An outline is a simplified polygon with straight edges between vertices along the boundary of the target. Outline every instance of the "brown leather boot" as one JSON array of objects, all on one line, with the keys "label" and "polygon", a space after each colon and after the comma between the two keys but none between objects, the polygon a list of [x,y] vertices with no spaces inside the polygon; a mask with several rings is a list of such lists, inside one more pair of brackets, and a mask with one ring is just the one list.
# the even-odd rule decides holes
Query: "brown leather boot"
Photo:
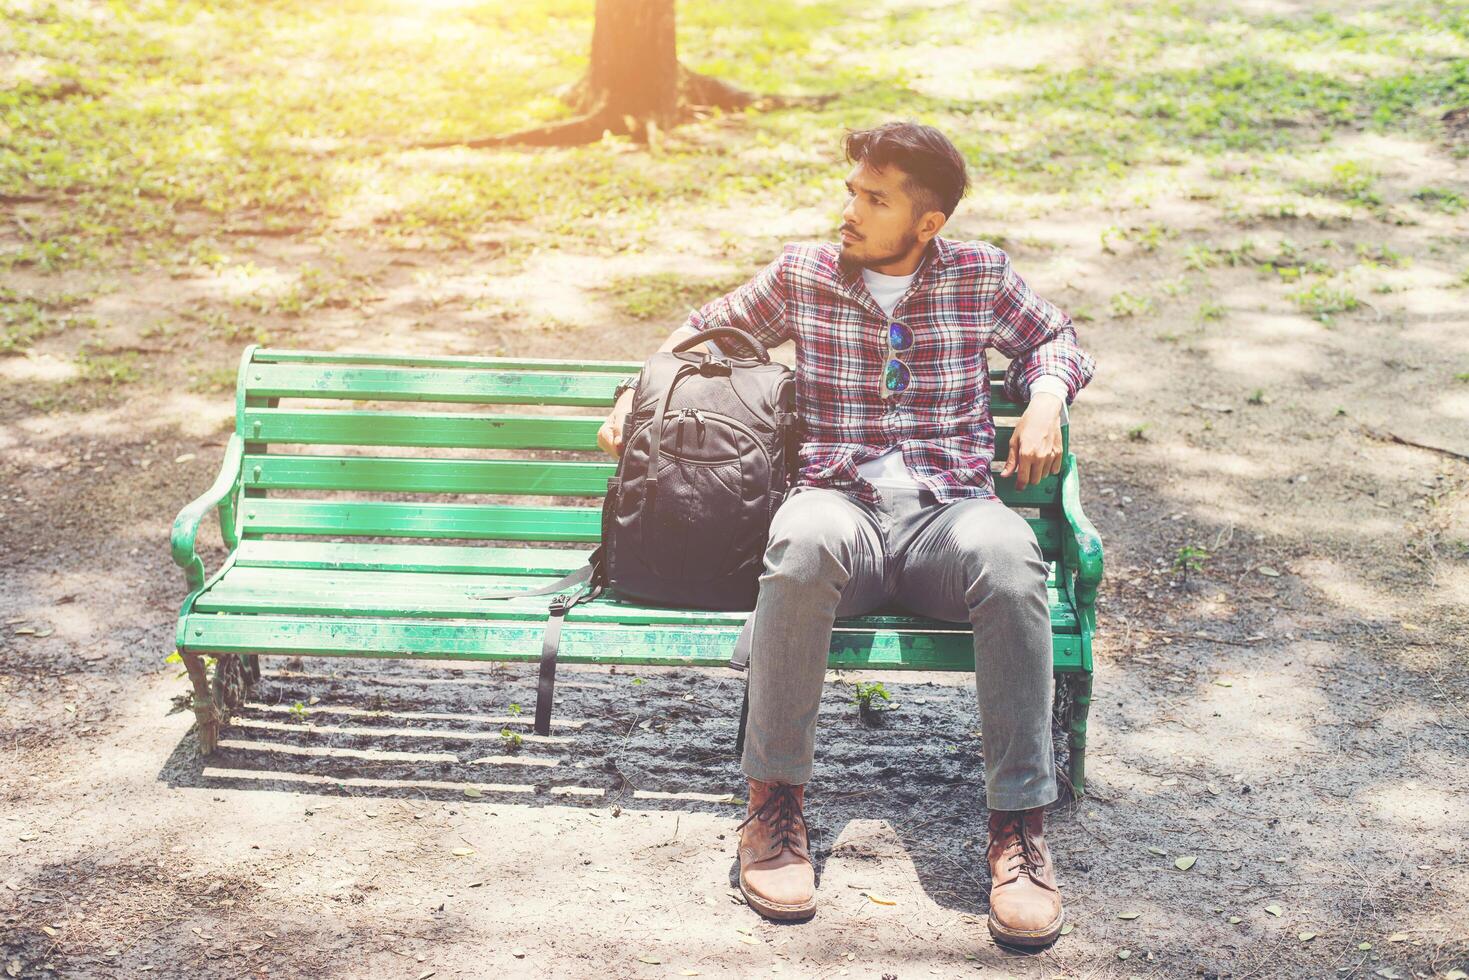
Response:
[{"label": "brown leather boot", "polygon": [[987,855],[992,880],[988,926],[993,937],[1006,943],[1028,947],[1046,945],[1057,937],[1063,924],[1064,914],[1051,856],[1043,835],[1043,806],[1019,811],[991,811],[989,818],[989,842]]},{"label": "brown leather boot", "polygon": [[806,919],[815,914],[814,869],[808,850],[808,832],[803,813],[804,785],[761,781],[749,778],[748,817],[736,828],[742,830],[739,852],[741,890],[750,906],[768,918],[783,920]]}]

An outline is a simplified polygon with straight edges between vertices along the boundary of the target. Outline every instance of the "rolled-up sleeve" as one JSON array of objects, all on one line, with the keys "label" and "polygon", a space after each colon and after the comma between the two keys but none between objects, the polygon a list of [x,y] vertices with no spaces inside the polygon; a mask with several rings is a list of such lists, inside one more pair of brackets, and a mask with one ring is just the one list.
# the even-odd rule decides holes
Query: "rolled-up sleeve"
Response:
[{"label": "rolled-up sleeve", "polygon": [[[787,243],[780,254],[752,279],[730,292],[690,312],[684,326],[699,331],[722,327],[733,327],[749,333],[768,347],[775,347],[789,339],[792,334],[786,315],[787,303],[785,269],[794,247]],[[726,351],[739,344],[728,345],[717,340]]]},{"label": "rolled-up sleeve", "polygon": [[1032,383],[1047,375],[1059,378],[1067,388],[1065,401],[1069,405],[1092,378],[1095,368],[1095,358],[1080,346],[1070,317],[1056,305],[1035,294],[1012,267],[1008,255],[997,249],[1000,260],[998,284],[989,302],[993,320],[992,346],[1011,359],[1005,375],[1004,390],[1007,398],[1020,402],[1029,401]]}]

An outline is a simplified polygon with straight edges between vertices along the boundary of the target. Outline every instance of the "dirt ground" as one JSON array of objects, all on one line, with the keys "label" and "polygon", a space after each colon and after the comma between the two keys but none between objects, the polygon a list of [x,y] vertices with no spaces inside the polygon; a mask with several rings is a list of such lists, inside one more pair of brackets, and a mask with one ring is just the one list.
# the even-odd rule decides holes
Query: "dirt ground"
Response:
[{"label": "dirt ground", "polygon": [[[1086,801],[1051,813],[1047,828],[1073,930],[1039,955],[1006,952],[989,941],[978,716],[970,677],[880,675],[901,705],[882,730],[860,726],[843,675],[828,682],[809,806],[822,907],[809,924],[771,925],[742,905],[733,884],[741,782],[733,752],[740,683],[733,671],[563,669],[555,733],[503,758],[498,733],[510,702],[534,703],[531,668],[267,659],[263,682],[215,756],[199,759],[177,667],[165,664],[184,581],[167,556],[171,518],[214,477],[233,408],[228,391],[191,391],[171,355],[184,348],[230,372],[242,342],[197,339],[191,312],[229,295],[217,273],[105,270],[111,288],[76,312],[99,318],[114,351],[140,351],[143,378],[123,386],[76,376],[77,337],[63,332],[0,364],[0,964],[9,976],[350,977],[599,976],[1444,977],[1469,966],[1469,386],[1454,377],[1469,368],[1464,219],[1415,208],[1405,191],[1424,175],[1466,190],[1446,153],[1363,138],[1403,222],[1326,214],[1227,224],[1180,188],[1130,208],[959,216],[945,234],[960,239],[1003,227],[1017,267],[1041,293],[1093,317],[1077,326],[1099,369],[1072,412],[1085,504],[1106,544]],[[721,216],[693,214],[648,255],[394,251],[343,241],[238,238],[234,253],[282,275],[331,248],[367,286],[355,306],[261,319],[284,347],[642,357],[672,326],[622,316],[593,287],[629,270],[728,274],[735,266],[708,244]],[[1189,270],[1180,257],[1191,242],[1229,249],[1247,238],[1327,256],[1385,244],[1407,260],[1367,271],[1391,288],[1323,324],[1287,298],[1291,288],[1246,263]],[[742,213],[764,242],[830,237],[832,213]],[[14,271],[9,287],[51,293],[104,274]],[[1151,311],[1102,313],[1116,289],[1159,290]],[[1156,251],[1102,232],[1158,222],[1171,232]],[[1208,551],[1203,570],[1182,576],[1173,565],[1185,545]],[[185,329],[160,336],[152,326],[170,316]],[[1201,296],[1221,312],[1197,318]]]}]

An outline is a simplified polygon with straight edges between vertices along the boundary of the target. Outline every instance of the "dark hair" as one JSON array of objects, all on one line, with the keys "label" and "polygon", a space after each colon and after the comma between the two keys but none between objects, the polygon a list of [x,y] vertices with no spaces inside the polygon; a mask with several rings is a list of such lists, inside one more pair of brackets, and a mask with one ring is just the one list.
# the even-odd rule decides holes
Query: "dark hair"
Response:
[{"label": "dark hair", "polygon": [[928,211],[940,210],[949,218],[970,186],[965,161],[950,140],[934,127],[905,121],[893,121],[871,129],[847,132],[843,138],[843,146],[847,159],[853,163],[864,162],[872,169],[880,171],[893,163],[906,174],[902,187],[912,200],[915,219]]}]

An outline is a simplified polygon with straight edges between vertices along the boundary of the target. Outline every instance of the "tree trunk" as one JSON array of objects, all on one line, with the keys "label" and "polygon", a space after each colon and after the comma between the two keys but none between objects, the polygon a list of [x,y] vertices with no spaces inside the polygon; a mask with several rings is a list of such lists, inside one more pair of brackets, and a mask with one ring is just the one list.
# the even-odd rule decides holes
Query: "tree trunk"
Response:
[{"label": "tree trunk", "polygon": [[419,143],[420,147],[527,145],[577,145],[600,139],[604,131],[632,135],[638,142],[655,143],[658,132],[716,108],[731,110],[749,106],[772,107],[802,103],[823,104],[836,96],[797,98],[771,97],[761,99],[723,81],[691,71],[676,60],[675,0],[596,0],[590,67],[585,75],[560,93],[560,97],[579,114],[573,119],[502,135],[481,138]]}]

